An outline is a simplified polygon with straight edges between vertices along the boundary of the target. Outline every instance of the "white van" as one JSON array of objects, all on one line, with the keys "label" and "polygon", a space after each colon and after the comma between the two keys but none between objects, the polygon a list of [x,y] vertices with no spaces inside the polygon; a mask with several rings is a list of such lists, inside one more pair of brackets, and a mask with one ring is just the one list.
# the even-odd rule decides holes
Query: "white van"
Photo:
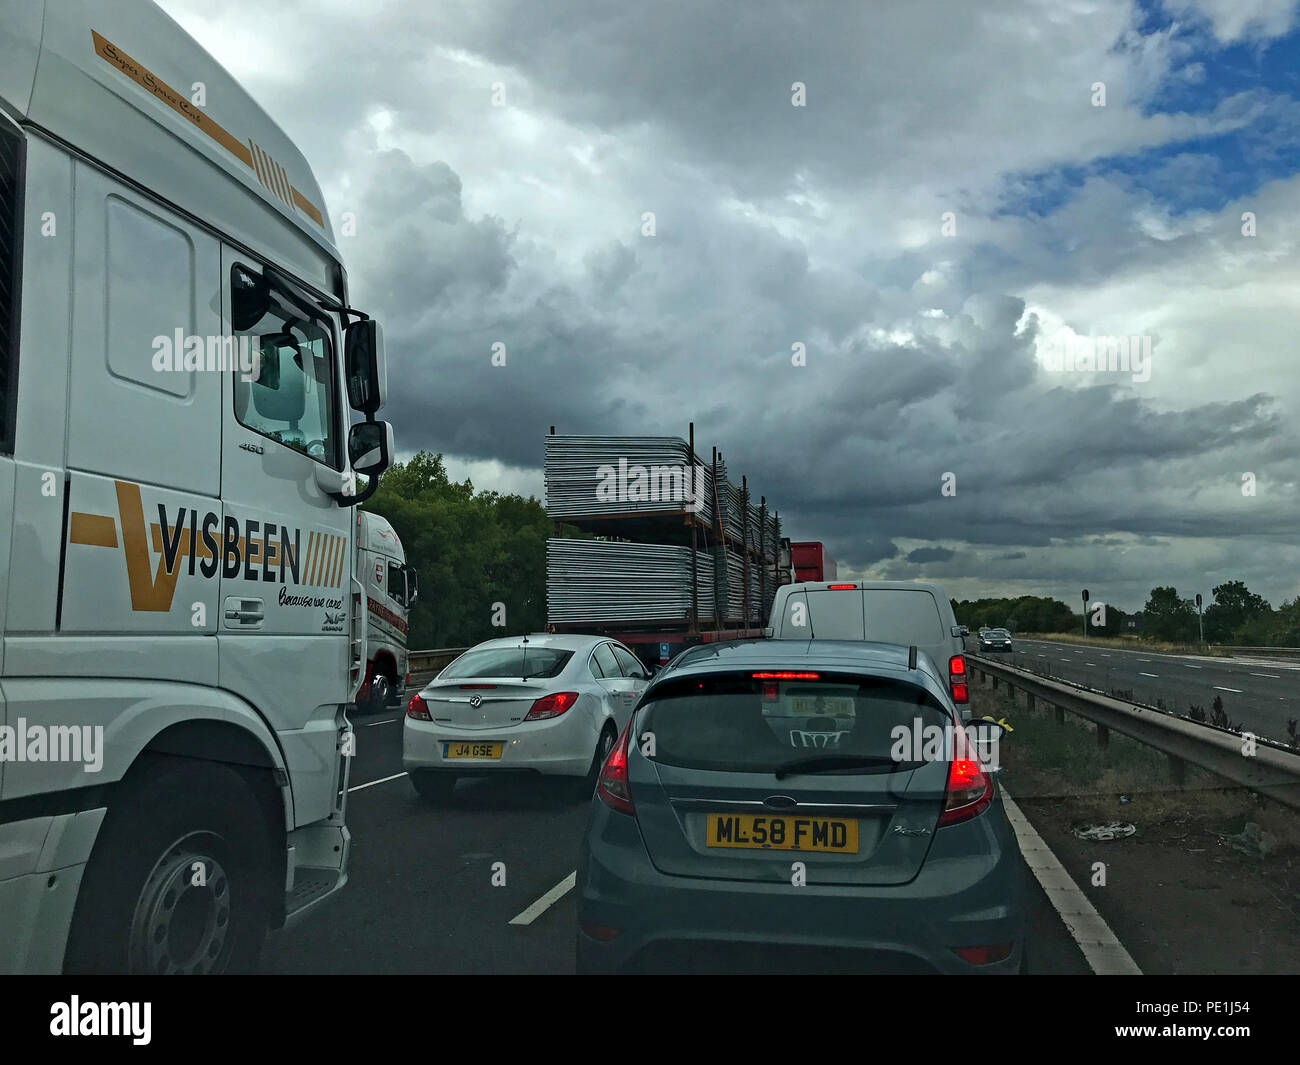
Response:
[{"label": "white van", "polygon": [[927,653],[942,673],[946,669],[951,694],[966,720],[970,717],[962,626],[957,623],[949,597],[938,584],[918,582],[808,582],[778,587],[772,608],[770,626],[764,633],[770,639],[805,639],[858,640],[914,646]]},{"label": "white van", "polygon": [[365,605],[354,572],[355,506],[372,492],[393,451],[391,427],[376,418],[386,387],[379,326],[348,304],[345,274],[318,184],[303,154],[221,66],[149,0],[0,0],[0,972],[201,973],[254,968],[266,931],[299,916],[346,884],[350,841],[344,814],[353,735],[347,715],[365,671]]}]

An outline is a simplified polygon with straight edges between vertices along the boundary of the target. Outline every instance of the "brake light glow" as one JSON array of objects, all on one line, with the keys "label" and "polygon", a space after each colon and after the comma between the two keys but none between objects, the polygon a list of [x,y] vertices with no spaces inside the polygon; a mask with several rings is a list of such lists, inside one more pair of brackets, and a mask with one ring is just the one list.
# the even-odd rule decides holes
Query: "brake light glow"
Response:
[{"label": "brake light glow", "polygon": [[1013,944],[1009,943],[1003,943],[988,946],[953,948],[953,952],[971,964],[978,965],[989,964],[1004,960],[1010,956]]},{"label": "brake light glow", "polygon": [[992,776],[986,772],[971,747],[964,729],[957,728],[953,733],[954,744],[953,757],[949,769],[944,807],[939,819],[938,828],[964,822],[976,817],[991,805],[994,795]]},{"label": "brake light glow", "polygon": [[636,715],[632,714],[601,768],[596,790],[597,798],[608,807],[620,813],[635,816],[635,809],[632,799],[628,774],[628,753],[631,725]]},{"label": "brake light glow", "polygon": [[415,720],[430,721],[432,720],[427,704],[417,692],[408,702],[406,716]]},{"label": "brake light glow", "polygon": [[857,586],[854,584],[830,584],[827,590],[856,590]]},{"label": "brake light glow", "polygon": [[813,672],[801,672],[782,671],[778,672],[757,672],[752,674],[752,679],[763,680],[815,680],[820,678],[820,674]]},{"label": "brake light glow", "polygon": [[964,704],[969,703],[969,695],[967,681],[967,668],[962,655],[955,655],[950,657],[949,664],[949,673],[950,693],[955,703]]},{"label": "brake light glow", "polygon": [[573,706],[579,697],[579,692],[561,692],[547,695],[537,699],[524,719],[525,722],[552,719],[562,715]]}]

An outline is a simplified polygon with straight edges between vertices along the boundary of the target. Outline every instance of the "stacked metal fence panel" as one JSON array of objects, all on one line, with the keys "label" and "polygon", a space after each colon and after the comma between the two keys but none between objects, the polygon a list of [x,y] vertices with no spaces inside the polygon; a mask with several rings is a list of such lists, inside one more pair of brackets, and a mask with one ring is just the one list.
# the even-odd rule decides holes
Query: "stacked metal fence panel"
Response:
[{"label": "stacked metal fence panel", "polygon": [[[547,544],[547,578],[548,620],[553,623],[689,621],[691,610],[691,547],[573,539],[548,539]],[[713,585],[712,560],[706,552],[696,552],[699,606],[700,615],[707,618],[713,611]]]},{"label": "stacked metal fence panel", "polygon": [[703,521],[713,521],[711,466],[696,459],[695,474],[691,474],[689,445],[677,437],[617,437],[586,435],[550,435],[545,438],[545,483],[548,515],[557,520],[579,517],[613,517],[630,514],[695,513]]},{"label": "stacked metal fence panel", "polygon": [[690,476],[690,445],[677,437],[553,435],[545,437],[545,480],[548,515],[556,521],[574,524],[601,540],[547,540],[548,621],[553,624],[680,622],[690,620],[692,597],[691,548],[681,544],[698,533],[695,574],[699,624],[762,623],[774,596],[778,525],[773,514],[762,514],[752,494],[747,512],[741,488],[731,482],[725,461],[717,459],[715,494],[713,460],[702,461],[696,450],[695,477]]}]

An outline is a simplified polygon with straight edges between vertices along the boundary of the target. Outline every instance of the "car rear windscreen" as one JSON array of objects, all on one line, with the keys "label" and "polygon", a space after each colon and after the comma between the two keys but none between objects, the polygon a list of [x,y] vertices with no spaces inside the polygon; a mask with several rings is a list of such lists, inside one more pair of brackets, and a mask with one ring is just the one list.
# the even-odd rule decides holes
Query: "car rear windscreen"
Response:
[{"label": "car rear windscreen", "polygon": [[573,656],[573,651],[550,647],[530,647],[526,649],[515,647],[500,647],[468,651],[440,672],[438,679],[477,678],[555,678]]},{"label": "car rear windscreen", "polygon": [[[665,690],[646,705],[637,726],[638,735],[654,734],[652,761],[688,768],[742,772],[769,772],[796,759],[818,755],[879,758],[884,762],[911,761],[915,749],[911,737],[933,725],[942,730],[950,718],[926,691],[914,685],[881,679],[822,674],[815,680],[756,680],[749,675],[693,679]],[[878,771],[889,772],[891,765],[882,763]]]}]

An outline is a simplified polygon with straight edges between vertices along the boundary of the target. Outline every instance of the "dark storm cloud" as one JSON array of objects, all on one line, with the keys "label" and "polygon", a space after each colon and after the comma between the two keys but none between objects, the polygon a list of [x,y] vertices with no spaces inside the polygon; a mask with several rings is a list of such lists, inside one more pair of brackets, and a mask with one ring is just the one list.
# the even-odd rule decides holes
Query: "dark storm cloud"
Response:
[{"label": "dark storm cloud", "polygon": [[922,563],[940,561],[947,561],[954,557],[956,552],[951,549],[940,547],[922,548],[915,549],[907,554],[906,561],[913,563]]}]

